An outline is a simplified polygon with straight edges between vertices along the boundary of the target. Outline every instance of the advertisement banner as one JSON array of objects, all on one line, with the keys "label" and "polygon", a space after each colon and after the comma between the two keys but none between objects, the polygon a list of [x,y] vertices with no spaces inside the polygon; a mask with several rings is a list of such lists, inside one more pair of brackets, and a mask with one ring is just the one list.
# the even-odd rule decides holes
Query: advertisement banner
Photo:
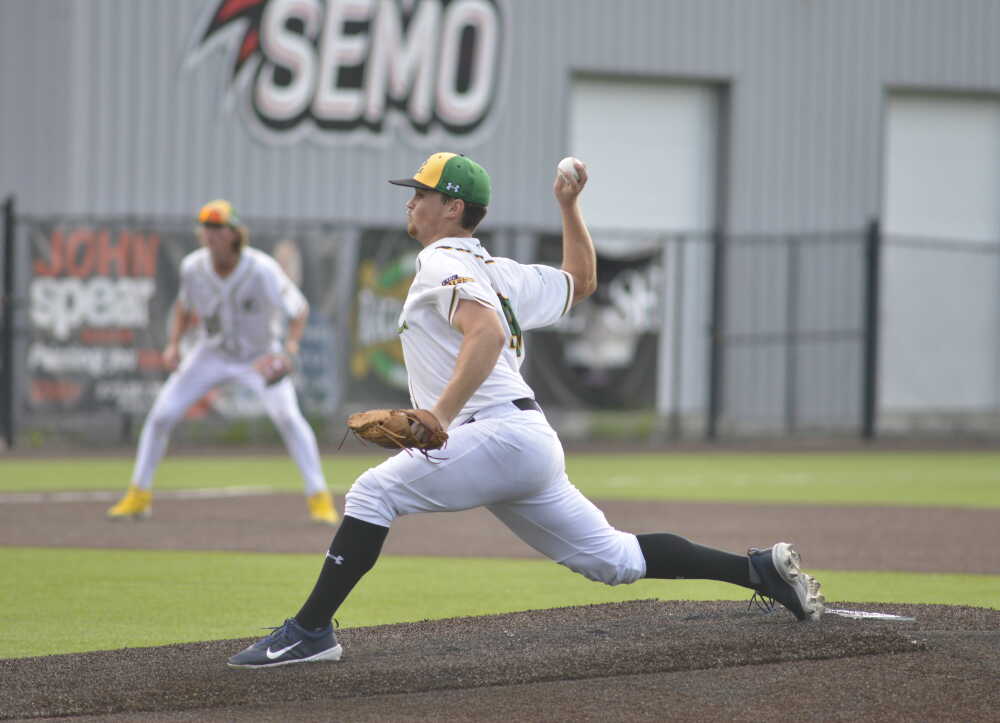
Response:
[{"label": "advertisement banner", "polygon": [[349,397],[351,401],[392,406],[410,406],[409,393],[398,328],[402,306],[415,272],[415,260],[420,247],[402,231],[384,231],[373,230],[362,233],[356,276],[356,288],[352,326],[352,347],[349,368]]},{"label": "advertisement banner", "polygon": [[[570,408],[585,407],[608,409],[653,409],[656,402],[658,343],[663,282],[661,255],[658,249],[623,258],[612,258],[598,253],[598,289],[593,296],[578,304],[557,325],[528,333],[529,350],[523,372],[543,404]],[[557,264],[562,255],[559,239],[545,238],[539,247],[539,262]]]},{"label": "advertisement banner", "polygon": [[[167,340],[171,310],[179,290],[179,265],[184,256],[198,247],[190,226],[122,223],[117,221],[78,223],[64,221],[31,225],[31,277],[28,287],[28,319],[30,328],[25,364],[28,380],[25,402],[26,412],[84,412],[100,410],[145,416],[168,374],[160,357]],[[344,303],[335,301],[336,247],[327,234],[313,231],[301,239],[285,234],[251,232],[252,245],[273,255],[310,301],[311,313],[301,346],[300,364],[293,377],[304,413],[331,414],[341,402],[337,368],[335,318],[331,312]],[[265,413],[254,393],[232,383],[213,390],[189,410],[189,418],[216,414],[227,417],[259,416]],[[183,341],[182,350],[190,350],[190,340]]]},{"label": "advertisement banner", "polygon": [[79,411],[108,407],[127,412],[141,412],[149,408],[164,378],[160,352],[166,340],[167,311],[177,292],[177,264],[169,251],[177,246],[176,240],[149,228],[108,224],[68,224],[39,225],[31,231],[32,275],[28,290],[28,316],[31,328],[26,364],[29,379],[25,403],[29,410]]}]

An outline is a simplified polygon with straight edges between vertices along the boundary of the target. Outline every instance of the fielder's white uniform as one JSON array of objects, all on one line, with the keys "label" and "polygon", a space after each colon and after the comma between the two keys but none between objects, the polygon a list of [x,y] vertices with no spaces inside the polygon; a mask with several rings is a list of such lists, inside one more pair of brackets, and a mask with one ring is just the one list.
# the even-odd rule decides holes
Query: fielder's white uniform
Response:
[{"label": "fielder's white uniform", "polygon": [[184,356],[178,368],[168,379],[147,417],[141,434],[132,483],[143,489],[151,489],[155,470],[165,452],[171,431],[192,404],[214,387],[227,381],[237,381],[256,392],[302,474],[308,495],[326,490],[314,432],[301,414],[291,378],[287,376],[272,386],[266,386],[264,379],[252,366],[254,360],[266,353],[280,351],[281,316],[296,317],[307,307],[305,298],[272,257],[254,248],[243,247],[237,266],[224,279],[215,272],[208,248],[202,248],[187,255],[181,263],[179,303],[199,316],[198,337],[192,350]]},{"label": "fielder's white uniform", "polygon": [[[573,295],[572,276],[556,268],[491,257],[475,238],[446,238],[430,244],[417,256],[417,272],[398,320],[413,407],[431,409],[452,375],[463,337],[450,323],[459,301],[466,298],[497,310],[509,338],[493,371],[469,400],[450,428],[448,445],[429,460],[419,454],[399,453],[361,475],[346,496],[345,514],[387,528],[397,516],[418,512],[452,511],[484,506],[533,548],[586,577],[612,585],[633,582],[646,574],[646,563],[635,535],[613,529],[603,514],[568,481],[561,442],[541,411],[519,409],[512,401],[535,397],[519,371],[523,358],[523,342],[515,332],[551,325],[568,311]],[[508,320],[497,293],[503,295],[514,313]]]}]

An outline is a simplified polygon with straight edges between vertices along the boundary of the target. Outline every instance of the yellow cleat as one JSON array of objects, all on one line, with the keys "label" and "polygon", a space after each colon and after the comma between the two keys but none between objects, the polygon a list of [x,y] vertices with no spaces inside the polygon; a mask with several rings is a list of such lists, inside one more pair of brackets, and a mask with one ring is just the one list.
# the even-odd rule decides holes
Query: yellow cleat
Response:
[{"label": "yellow cleat", "polygon": [[325,524],[336,525],[339,521],[339,517],[335,509],[332,497],[329,492],[323,491],[310,496],[307,499],[309,510],[311,520]]},{"label": "yellow cleat", "polygon": [[107,511],[107,517],[112,520],[133,519],[142,519],[147,518],[151,515],[152,499],[152,491],[144,490],[134,485],[130,485],[126,493],[121,500]]}]

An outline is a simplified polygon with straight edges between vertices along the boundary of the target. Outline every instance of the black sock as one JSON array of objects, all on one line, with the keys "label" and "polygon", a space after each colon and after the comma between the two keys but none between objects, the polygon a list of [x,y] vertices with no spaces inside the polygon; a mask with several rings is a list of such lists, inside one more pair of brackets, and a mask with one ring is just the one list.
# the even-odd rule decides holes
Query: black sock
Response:
[{"label": "black sock", "polygon": [[374,566],[389,529],[345,515],[331,544],[318,579],[311,594],[295,618],[298,623],[308,630],[323,628],[330,624],[333,615],[363,575]]},{"label": "black sock", "polygon": [[748,557],[698,545],[680,536],[668,533],[636,535],[646,562],[646,577],[660,579],[706,579],[723,581],[754,589]]}]

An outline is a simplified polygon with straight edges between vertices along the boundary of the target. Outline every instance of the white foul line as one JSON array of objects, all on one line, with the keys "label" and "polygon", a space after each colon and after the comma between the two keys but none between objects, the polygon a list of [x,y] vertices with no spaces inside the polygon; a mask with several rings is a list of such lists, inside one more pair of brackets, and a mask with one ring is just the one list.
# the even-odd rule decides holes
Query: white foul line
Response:
[{"label": "white foul line", "polygon": [[[65,491],[55,492],[0,493],[0,504],[88,502],[106,502],[118,499],[122,493],[110,491]],[[258,496],[274,494],[277,490],[273,487],[245,486],[231,486],[231,487],[157,491],[156,495],[157,499],[212,499],[249,496]]]}]

